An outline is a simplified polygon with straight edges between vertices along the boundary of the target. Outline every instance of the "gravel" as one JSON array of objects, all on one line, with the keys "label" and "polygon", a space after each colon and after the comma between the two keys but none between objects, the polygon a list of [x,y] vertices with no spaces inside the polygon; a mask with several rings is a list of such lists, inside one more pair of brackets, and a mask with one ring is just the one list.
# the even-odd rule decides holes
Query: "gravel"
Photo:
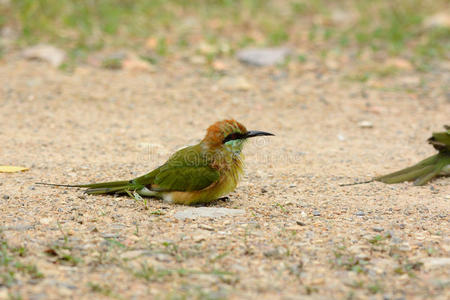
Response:
[{"label": "gravel", "polygon": [[[440,130],[448,120],[450,109],[445,94],[448,87],[448,72],[437,63],[432,73],[408,71],[421,78],[420,85],[404,89],[398,73],[384,77],[372,76],[365,82],[349,80],[350,76],[372,68],[366,64],[360,70],[351,58],[332,72],[322,62],[293,60],[284,67],[254,68],[225,58],[227,76],[245,78],[249,89],[221,89],[219,76],[210,76],[210,68],[168,58],[157,65],[157,73],[133,73],[123,70],[112,71],[85,65],[78,66],[73,73],[65,73],[40,62],[23,60],[5,53],[0,70],[0,101],[1,113],[0,156],[15,164],[35,166],[25,173],[0,174],[1,194],[10,196],[0,201],[0,238],[14,249],[27,248],[22,257],[15,251],[8,252],[12,266],[34,264],[44,278],[14,269],[17,282],[5,289],[1,283],[0,294],[26,299],[42,294],[55,299],[90,299],[106,296],[126,299],[211,297],[213,291],[231,299],[271,298],[282,299],[378,299],[384,294],[407,299],[424,299],[449,293],[449,286],[434,284],[448,279],[448,270],[448,224],[440,216],[448,214],[448,176],[432,181],[434,188],[413,186],[409,183],[386,185],[378,182],[346,187],[338,185],[398,170],[435,152],[426,142],[432,130]],[[147,198],[147,205],[125,196],[84,195],[80,189],[37,186],[34,191],[27,188],[31,183],[43,181],[66,184],[128,179],[145,173],[160,165],[178,148],[198,142],[211,122],[230,117],[235,118],[252,130],[262,130],[275,133],[276,137],[251,139],[244,148],[246,168],[241,182],[228,201],[219,201],[206,207],[188,207],[166,204]],[[356,126],[359,120],[369,120],[376,125],[369,129]],[[273,80],[281,68],[289,75]],[[65,282],[68,286],[51,284],[50,280]],[[50,247],[56,250],[51,256],[44,251]]]}]

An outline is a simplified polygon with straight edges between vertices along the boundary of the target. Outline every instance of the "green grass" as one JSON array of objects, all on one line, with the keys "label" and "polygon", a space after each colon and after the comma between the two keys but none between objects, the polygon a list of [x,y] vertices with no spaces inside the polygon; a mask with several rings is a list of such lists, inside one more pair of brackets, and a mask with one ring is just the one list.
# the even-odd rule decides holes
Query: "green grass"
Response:
[{"label": "green grass", "polygon": [[379,235],[375,235],[373,238],[369,239],[369,243],[373,245],[378,245],[382,243],[385,239],[383,236]]},{"label": "green grass", "polygon": [[75,266],[82,262],[82,259],[74,255],[72,247],[71,247],[66,244],[61,246],[61,245],[54,244],[44,251],[48,256],[53,257],[55,258],[55,262],[66,265]]},{"label": "green grass", "polygon": [[153,282],[154,281],[161,281],[165,278],[170,276],[175,273],[177,273],[176,270],[164,269],[157,269],[152,266],[147,265],[143,264],[140,269],[134,272],[134,276],[138,278],[144,279],[144,280]]},{"label": "green grass", "polygon": [[110,286],[105,284],[105,285],[97,283],[92,282],[88,282],[88,286],[93,293],[98,293],[108,297],[111,297],[113,294],[112,290]]},{"label": "green grass", "polygon": [[366,260],[360,259],[353,255],[345,251],[341,250],[336,250],[334,253],[335,258],[334,262],[333,262],[336,267],[344,269],[348,271],[351,271],[356,273],[357,274],[364,274],[368,272],[367,266],[368,262]]},{"label": "green grass", "polygon": [[367,288],[370,293],[373,294],[381,293],[383,291],[383,287],[381,286],[379,282],[375,282],[373,283],[368,285]]},{"label": "green grass", "polygon": [[116,239],[114,238],[105,238],[105,240],[108,244],[110,246],[119,247],[117,248],[125,249],[128,247]]},{"label": "green grass", "polygon": [[118,300],[124,299],[123,297],[113,291],[113,289],[110,285],[101,283],[92,282],[88,282],[87,287],[88,285],[88,287],[92,293],[96,293],[104,296],[108,298],[109,299],[120,299]]},{"label": "green grass", "polygon": [[166,280],[167,278],[177,276],[181,277],[188,276],[194,274],[207,274],[216,276],[220,278],[226,278],[226,276],[231,276],[234,274],[227,271],[220,270],[214,269],[210,271],[206,272],[202,271],[179,268],[175,269],[163,268],[157,268],[153,266],[146,264],[141,264],[140,268],[132,273],[137,278],[143,279],[150,282],[161,282]]},{"label": "green grass", "polygon": [[422,268],[423,264],[424,263],[418,262],[412,262],[406,261],[408,262],[400,263],[399,266],[394,269],[394,273],[398,275],[408,274],[408,276],[412,278],[416,277],[415,272],[415,271],[419,271]]},{"label": "green grass", "polygon": [[[161,58],[180,51],[195,51],[203,41],[220,48],[224,45],[230,51],[204,54],[210,62],[216,56],[232,54],[235,50],[248,45],[264,45],[273,46],[287,44],[300,47],[311,55],[319,54],[325,58],[330,51],[341,53],[371,53],[374,57],[393,56],[406,56],[420,69],[426,68],[426,61],[448,57],[450,50],[450,28],[425,28],[423,22],[426,17],[449,8],[447,0],[379,0],[371,1],[349,0],[331,1],[323,0],[279,0],[275,1],[253,0],[194,0],[190,1],[176,0],[36,0],[14,0],[0,6],[0,27],[7,26],[15,29],[19,34],[17,45],[21,47],[40,42],[48,42],[66,48],[72,61],[84,61],[89,53],[105,48],[132,48],[144,56],[146,42],[151,38],[157,41],[148,49]],[[347,14],[342,22],[333,18],[337,10]],[[115,62],[107,66],[115,67]]]},{"label": "green grass", "polygon": [[23,258],[27,256],[27,249],[21,246],[19,247],[13,247],[8,244],[6,240],[2,237],[2,233],[0,231],[0,286],[6,286],[8,287],[14,285],[16,282],[16,275],[21,273],[21,279],[24,276],[29,279],[42,279],[44,276],[38,269],[34,264],[24,263]]}]

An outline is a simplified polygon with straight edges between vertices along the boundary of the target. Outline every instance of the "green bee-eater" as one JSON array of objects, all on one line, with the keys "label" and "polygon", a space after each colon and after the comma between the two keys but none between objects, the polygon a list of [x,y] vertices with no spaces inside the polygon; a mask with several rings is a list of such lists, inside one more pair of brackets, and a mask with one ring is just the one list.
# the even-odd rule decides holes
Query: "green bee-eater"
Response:
[{"label": "green bee-eater", "polygon": [[211,125],[202,141],[198,144],[181,149],[172,155],[167,162],[149,173],[131,180],[88,184],[62,185],[55,186],[63,186],[87,188],[86,194],[95,194],[125,193],[140,200],[140,196],[149,196],[159,198],[169,203],[192,205],[211,202],[233,191],[236,187],[243,171],[243,156],[241,152],[245,143],[248,138],[259,136],[270,136],[274,134],[260,131],[249,131],[241,124],[234,120],[223,120]]},{"label": "green bee-eater", "polygon": [[[379,181],[384,183],[391,184],[407,181],[413,181],[415,186],[416,185],[420,186],[425,184],[435,177],[441,175],[450,175],[450,126],[444,126],[446,131],[440,132],[434,132],[428,141],[439,153],[427,158],[412,166],[393,173],[377,177],[369,181],[354,183],[357,184],[368,183],[374,181]],[[343,184],[346,185],[354,185],[352,184]]]},{"label": "green bee-eater", "polygon": [[438,175],[450,175],[450,126],[444,126],[447,131],[439,132],[434,132],[428,141],[439,153],[427,158],[412,166],[390,174],[374,178],[374,180],[389,184],[407,181],[414,181],[414,185],[423,185],[425,184]]}]

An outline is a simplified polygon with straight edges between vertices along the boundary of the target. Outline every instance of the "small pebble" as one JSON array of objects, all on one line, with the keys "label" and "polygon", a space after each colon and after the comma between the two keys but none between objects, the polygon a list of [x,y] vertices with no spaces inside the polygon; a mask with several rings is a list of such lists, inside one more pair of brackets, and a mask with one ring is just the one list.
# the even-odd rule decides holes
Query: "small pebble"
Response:
[{"label": "small pebble", "polygon": [[313,216],[319,216],[322,214],[318,211],[313,211]]},{"label": "small pebble", "polygon": [[305,223],[301,221],[296,221],[296,224],[302,226],[306,226],[306,223]]},{"label": "small pebble", "polygon": [[355,215],[358,216],[365,216],[365,213],[362,211],[358,211],[358,213],[357,211]]},{"label": "small pebble", "polygon": [[194,237],[194,242],[198,243],[202,242],[206,240],[206,237],[202,235],[201,235]]},{"label": "small pebble", "polygon": [[214,231],[214,228],[208,225],[204,224],[200,224],[199,223],[198,228],[210,231]]},{"label": "small pebble", "polygon": [[372,230],[376,232],[380,232],[384,231],[384,228],[380,227],[373,227]]},{"label": "small pebble", "polygon": [[358,123],[358,126],[361,128],[372,128],[373,126],[373,124],[369,121],[365,121],[367,120],[363,121],[362,121]]},{"label": "small pebble", "polygon": [[263,253],[265,257],[270,257],[279,259],[286,255],[287,251],[285,248],[281,247],[278,247],[271,249]]},{"label": "small pebble", "polygon": [[170,255],[162,253],[159,253],[155,255],[155,259],[158,261],[163,262],[170,262],[172,260]]},{"label": "small pebble", "polygon": [[11,197],[8,195],[4,195],[3,198],[5,200],[7,200]]},{"label": "small pebble", "polygon": [[402,244],[397,248],[401,251],[402,251],[406,252],[411,250],[411,248],[409,244],[408,243],[404,243]]},{"label": "small pebble", "polygon": [[106,234],[102,234],[102,237],[107,239],[110,238],[118,238],[119,236],[118,234],[112,233],[104,233]]},{"label": "small pebble", "polygon": [[50,223],[54,220],[51,218],[45,217],[43,218],[42,218],[39,220],[40,224],[45,225],[51,224]]},{"label": "small pebble", "polygon": [[270,66],[278,64],[283,63],[290,53],[290,49],[283,47],[279,47],[277,48],[249,48],[241,50],[236,53],[238,60],[245,63],[256,66]]}]

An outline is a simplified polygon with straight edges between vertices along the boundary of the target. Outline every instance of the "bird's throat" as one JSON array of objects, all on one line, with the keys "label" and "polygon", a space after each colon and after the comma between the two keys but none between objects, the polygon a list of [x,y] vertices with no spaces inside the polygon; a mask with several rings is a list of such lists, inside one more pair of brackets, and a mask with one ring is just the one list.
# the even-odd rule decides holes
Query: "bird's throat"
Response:
[{"label": "bird's throat", "polygon": [[231,140],[225,143],[223,146],[225,149],[227,151],[233,154],[234,155],[240,155],[241,152],[244,144],[245,140],[239,139],[235,140]]}]

